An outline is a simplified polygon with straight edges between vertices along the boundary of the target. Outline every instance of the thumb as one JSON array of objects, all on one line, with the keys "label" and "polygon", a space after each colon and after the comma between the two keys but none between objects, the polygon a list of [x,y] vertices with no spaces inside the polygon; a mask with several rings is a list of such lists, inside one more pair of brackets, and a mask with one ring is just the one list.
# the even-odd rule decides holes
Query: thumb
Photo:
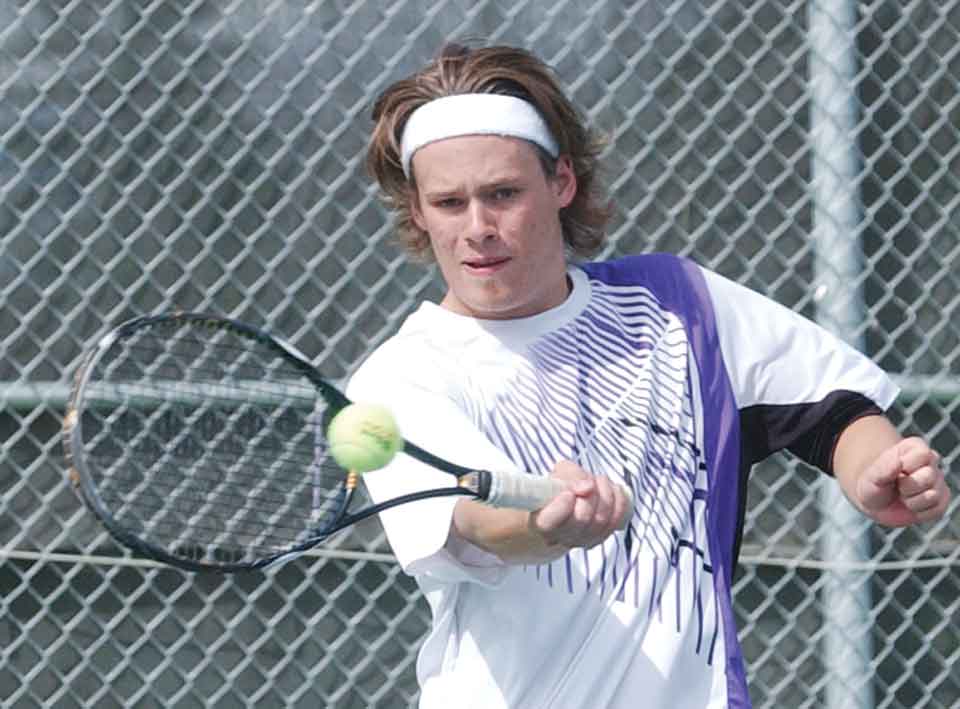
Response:
[{"label": "thumb", "polygon": [[859,478],[857,487],[861,503],[868,509],[880,509],[889,505],[892,500],[898,496],[897,482],[903,472],[903,465],[899,445],[894,445],[886,450],[871,464],[864,471]]}]

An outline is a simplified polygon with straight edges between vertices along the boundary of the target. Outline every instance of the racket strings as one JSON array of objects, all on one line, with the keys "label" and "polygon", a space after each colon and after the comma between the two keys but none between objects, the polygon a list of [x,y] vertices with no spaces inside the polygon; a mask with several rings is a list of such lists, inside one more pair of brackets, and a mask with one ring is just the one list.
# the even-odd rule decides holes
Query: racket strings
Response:
[{"label": "racket strings", "polygon": [[[302,422],[302,430],[291,431],[288,438],[278,439],[274,445],[252,436],[236,435],[230,438],[230,426],[221,424],[219,433],[210,438],[202,435],[193,435],[190,421],[185,418],[179,424],[163,423],[170,431],[180,427],[180,432],[172,435],[160,435],[150,428],[150,423],[139,421],[134,425],[138,430],[130,432],[119,431],[117,438],[128,442],[123,452],[118,449],[113,453],[100,451],[100,446],[108,448],[116,443],[113,435],[116,425],[109,425],[91,439],[89,447],[91,457],[95,456],[105,463],[113,456],[118,458],[135,452],[144,461],[148,456],[158,462],[176,463],[180,461],[193,462],[198,465],[200,460],[212,462],[213,477],[206,480],[222,482],[222,471],[230,468],[233,475],[251,482],[262,478],[261,467],[254,472],[244,473],[239,464],[248,462],[264,468],[273,468],[272,480],[287,486],[303,482],[304,478],[298,471],[315,464],[319,457],[325,460],[327,456],[322,442],[315,440],[311,429],[320,423]],[[339,483],[345,475],[340,468],[332,464],[319,466],[330,475],[332,485]],[[206,479],[198,474],[194,481],[199,484]],[[310,436],[308,441],[297,441],[296,437]],[[293,444],[298,442],[303,444],[299,450]]]},{"label": "racket strings", "polygon": [[[131,530],[148,531],[152,539],[162,542],[182,542],[186,537],[198,544],[215,541],[218,547],[238,547],[255,550],[286,548],[292,544],[323,536],[327,521],[323,516],[318,518],[316,526],[285,524],[281,521],[265,521],[261,516],[263,511],[254,505],[242,504],[233,508],[230,514],[219,515],[215,514],[199,516],[194,509],[184,509],[172,516],[170,502],[159,495],[152,497],[142,496],[125,511],[128,501],[122,493],[114,494],[108,491],[102,494],[103,501],[122,512],[115,517]],[[229,528],[229,537],[220,536]],[[246,512],[254,513],[252,517],[245,517]],[[331,510],[328,515],[335,515],[336,511]]]},{"label": "racket strings", "polygon": [[[250,498],[250,488],[263,479],[263,472],[269,469],[272,486],[256,496],[262,502],[282,501],[283,497],[276,491],[300,486],[321,493],[341,484],[344,472],[335,465],[317,464],[317,460],[326,460],[326,452],[309,431],[320,423],[302,422],[303,431],[292,431],[289,436],[310,437],[297,449],[292,439],[269,441],[243,435],[230,435],[230,421],[221,422],[221,431],[212,439],[192,431],[188,415],[179,424],[164,422],[163,429],[181,429],[177,435],[169,436],[152,431],[148,421],[134,424],[139,430],[131,434],[120,433],[118,438],[128,442],[123,449],[116,448],[113,440],[114,426],[109,426],[91,440],[89,458],[97,460],[105,482],[109,476],[120,480],[119,475],[109,472],[115,468],[152,470],[152,484],[163,485],[163,478],[156,474],[162,468],[170,468],[167,484],[174,486],[180,485],[184,466],[188,466],[192,475],[189,485],[201,493],[212,493],[230,484],[242,491],[236,494]],[[309,468],[314,475],[306,479],[301,472]]]},{"label": "racket strings", "polygon": [[227,342],[206,342],[196,339],[179,338],[175,342],[159,345],[148,346],[142,341],[124,342],[124,350],[111,360],[102,363],[101,382],[138,383],[144,397],[153,394],[169,396],[168,390],[171,386],[189,393],[191,384],[211,384],[210,391],[217,392],[217,385],[223,393],[229,393],[228,401],[245,394],[253,401],[260,397],[268,401],[277,398],[278,389],[283,385],[282,399],[314,402],[317,397],[315,385],[304,377],[303,370],[274,355],[265,361],[262,353],[252,353],[249,348]]},{"label": "racket strings", "polygon": [[[254,475],[235,475],[229,480],[222,477],[219,466],[209,466],[209,475],[203,475],[205,471],[194,466],[192,478],[189,483],[190,491],[199,495],[205,495],[208,500],[213,494],[224,503],[238,503],[230,510],[241,510],[245,505],[258,510],[286,508],[304,504],[304,500],[310,500],[312,510],[324,508],[324,504],[317,504],[317,493],[321,494],[323,500],[338,500],[341,494],[340,487],[318,486],[308,479],[285,476],[273,476],[270,481],[277,484],[251,495],[251,487],[262,480]],[[173,466],[176,461],[171,461],[170,471],[158,471],[154,464],[150,477],[139,474],[123,474],[132,470],[142,470],[142,461],[135,458],[120,467],[115,457],[92,454],[90,460],[105,469],[111,466],[120,469],[101,474],[100,487],[101,495],[112,494],[120,496],[126,492],[135,491],[139,485],[148,484],[153,491],[167,491],[171,496],[186,489],[182,477],[182,471]],[[344,480],[341,473],[332,470],[325,474],[340,481]]]},{"label": "racket strings", "polygon": [[103,503],[125,527],[144,529],[144,536],[164,546],[170,554],[187,558],[208,558],[223,554],[229,562],[263,556],[262,550],[280,550],[322,535],[339,519],[350,497],[344,485],[345,473],[328,458],[324,436],[329,408],[304,370],[267,343],[224,329],[205,329],[191,324],[138,331],[115,342],[87,378],[84,416],[85,454],[97,471],[96,487]]},{"label": "racket strings", "polygon": [[[249,492],[249,485],[241,480],[230,482],[214,476],[206,477],[196,475],[190,484],[190,489],[195,492],[209,496],[214,494],[222,502],[236,501],[240,503],[232,510],[242,510],[245,506],[255,510],[263,510],[262,505],[277,507],[303,503],[293,497],[299,493],[309,495],[312,502],[315,485],[302,485],[303,480],[288,479],[291,484],[292,492],[288,494],[271,494],[267,492],[252,497]],[[165,477],[155,476],[148,479],[141,476],[125,476],[119,473],[111,473],[104,476],[100,483],[102,495],[115,494],[119,500],[125,491],[129,491],[146,481],[154,491],[167,491],[172,495],[185,488],[182,480],[173,476],[181,474],[173,471]],[[103,465],[112,464],[115,459],[91,456],[91,461]],[[339,499],[340,491],[324,490],[327,499]],[[292,487],[300,484],[299,489]]]},{"label": "racket strings", "polygon": [[[260,472],[243,473],[238,470],[241,462],[276,469],[272,476],[274,481],[293,485],[304,479],[297,471],[314,464],[318,456],[327,457],[317,427],[323,423],[306,418],[283,421],[260,416],[260,412],[253,410],[238,410],[225,417],[210,406],[199,412],[180,412],[165,406],[164,419],[138,417],[133,421],[125,420],[130,411],[114,411],[101,421],[87,421],[89,431],[100,422],[102,430],[89,438],[91,454],[96,455],[101,445],[108,448],[119,440],[126,441],[125,451],[174,463],[181,460],[195,463],[202,460],[214,463],[213,470],[219,474],[225,468],[234,468],[234,474],[254,480],[260,479]],[[333,465],[320,467],[327,470],[335,485],[343,479],[343,471]],[[247,414],[260,419],[256,427],[245,421],[237,421]],[[101,461],[109,460],[111,453],[99,455]],[[125,453],[116,448],[114,455],[121,456]],[[198,475],[195,480],[200,483],[204,478]],[[210,413],[216,414],[213,421],[209,420]]]}]

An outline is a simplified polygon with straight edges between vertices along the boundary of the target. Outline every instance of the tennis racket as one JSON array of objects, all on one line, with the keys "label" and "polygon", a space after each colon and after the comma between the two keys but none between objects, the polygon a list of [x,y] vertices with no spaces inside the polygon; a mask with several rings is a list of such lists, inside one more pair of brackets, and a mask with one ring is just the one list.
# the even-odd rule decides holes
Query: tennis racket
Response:
[{"label": "tennis racket", "polygon": [[87,355],[77,375],[64,422],[64,444],[70,479],[85,503],[113,537],[139,555],[192,571],[232,572],[257,569],[317,546],[340,530],[394,506],[433,497],[463,495],[497,506],[537,510],[563,489],[563,483],[550,477],[477,470],[450,463],[405,440],[403,452],[452,476],[450,486],[422,491],[354,509],[353,500],[359,476],[336,465],[325,442],[328,423],[350,401],[290,345],[249,324],[204,314],[176,313],[135,318],[110,332]]}]

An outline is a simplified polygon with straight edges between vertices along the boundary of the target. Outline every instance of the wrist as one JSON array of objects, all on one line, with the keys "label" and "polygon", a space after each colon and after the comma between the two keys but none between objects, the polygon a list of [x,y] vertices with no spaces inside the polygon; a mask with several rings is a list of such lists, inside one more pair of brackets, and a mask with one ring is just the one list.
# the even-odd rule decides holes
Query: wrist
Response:
[{"label": "wrist", "polygon": [[568,551],[568,547],[551,541],[537,527],[534,513],[521,510],[494,508],[472,500],[460,500],[454,508],[453,531],[460,537],[483,550],[495,555],[505,563],[522,564],[545,563],[561,557]]}]

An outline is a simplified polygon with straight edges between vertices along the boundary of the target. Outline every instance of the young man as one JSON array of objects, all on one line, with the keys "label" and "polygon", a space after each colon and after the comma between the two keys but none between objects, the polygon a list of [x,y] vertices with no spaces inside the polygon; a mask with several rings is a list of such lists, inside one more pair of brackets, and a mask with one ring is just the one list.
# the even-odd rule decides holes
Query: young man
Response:
[{"label": "young man", "polygon": [[[353,400],[382,402],[394,409],[404,436],[442,456],[472,466],[515,470],[561,478],[569,488],[536,513],[495,508],[447,497],[399,507],[381,515],[388,538],[402,566],[416,577],[431,607],[434,622],[418,662],[422,707],[690,708],[750,706],[729,591],[744,514],[745,471],[775,450],[787,449],[834,475],[853,505],[883,525],[907,525],[942,516],[950,499],[936,455],[921,439],[902,439],[881,412],[895,400],[896,388],[870,361],[793,312],[691,263],[668,255],[642,255],[604,263],[572,264],[600,248],[606,215],[595,186],[597,146],[546,66],[525,51],[504,47],[472,50],[451,46],[421,72],[388,88],[376,104],[368,164],[397,213],[399,231],[411,253],[434,257],[448,288],[441,304],[425,303],[362,365],[347,389]],[[444,483],[442,475],[401,455],[391,466],[364,477],[374,500]],[[616,483],[626,484],[636,496],[633,509]],[[627,512],[631,523],[622,531],[618,522]]]}]

